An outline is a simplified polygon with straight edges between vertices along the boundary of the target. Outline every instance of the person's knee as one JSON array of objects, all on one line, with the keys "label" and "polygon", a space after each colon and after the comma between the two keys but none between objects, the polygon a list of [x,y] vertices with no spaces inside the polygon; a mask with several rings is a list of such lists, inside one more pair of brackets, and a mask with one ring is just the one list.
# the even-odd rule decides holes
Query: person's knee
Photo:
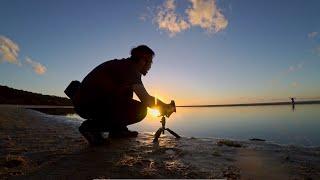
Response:
[{"label": "person's knee", "polygon": [[141,121],[146,117],[147,113],[147,107],[145,106],[141,106],[140,110],[138,114],[138,121],[140,122]]},{"label": "person's knee", "polygon": [[115,114],[118,114],[118,122],[121,122],[122,124],[129,125],[137,123],[141,121],[146,117],[147,113],[147,107],[142,103],[138,101],[134,100],[130,100],[128,105],[123,106],[126,108],[118,108],[121,109],[121,112]]}]

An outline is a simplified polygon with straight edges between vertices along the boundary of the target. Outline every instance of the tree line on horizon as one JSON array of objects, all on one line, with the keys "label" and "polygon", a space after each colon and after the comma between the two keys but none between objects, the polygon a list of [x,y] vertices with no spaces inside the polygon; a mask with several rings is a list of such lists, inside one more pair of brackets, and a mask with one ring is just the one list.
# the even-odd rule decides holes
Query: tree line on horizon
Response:
[{"label": "tree line on horizon", "polygon": [[5,86],[0,85],[0,104],[7,104],[28,105],[45,105],[66,106],[71,106],[72,104],[71,100],[67,98],[49,95],[44,95],[39,93],[35,93],[16,89]]}]

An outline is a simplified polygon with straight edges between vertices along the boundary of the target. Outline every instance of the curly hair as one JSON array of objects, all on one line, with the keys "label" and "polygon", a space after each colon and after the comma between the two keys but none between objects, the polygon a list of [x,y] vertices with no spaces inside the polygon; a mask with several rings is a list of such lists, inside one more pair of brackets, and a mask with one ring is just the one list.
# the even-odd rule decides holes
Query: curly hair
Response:
[{"label": "curly hair", "polygon": [[145,45],[140,45],[136,47],[131,49],[131,53],[130,51],[131,57],[133,57],[133,59],[137,59],[135,58],[137,57],[141,54],[146,54],[144,53],[152,55],[152,58],[155,54],[154,51],[152,49]]}]

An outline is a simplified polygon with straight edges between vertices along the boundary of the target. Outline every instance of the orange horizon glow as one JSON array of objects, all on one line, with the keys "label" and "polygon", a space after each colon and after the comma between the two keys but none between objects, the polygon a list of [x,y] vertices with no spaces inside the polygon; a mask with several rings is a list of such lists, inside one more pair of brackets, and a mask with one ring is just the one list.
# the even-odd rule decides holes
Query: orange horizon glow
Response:
[{"label": "orange horizon glow", "polygon": [[[174,86],[170,86],[170,90],[163,86],[156,84],[152,81],[152,83],[146,85],[146,89],[151,93],[149,94],[155,97],[155,105],[160,100],[166,103],[170,103],[171,100],[175,100],[176,106],[201,105],[215,105],[238,104],[248,104],[257,103],[288,102],[292,101],[288,97],[296,97],[296,101],[313,100],[320,100],[320,96],[312,95],[304,96],[302,95],[292,96],[285,93],[284,92],[279,95],[274,95],[267,93],[262,94],[264,95],[251,95],[254,93],[252,92],[239,93],[241,92],[234,93],[230,93],[214,92],[208,95],[208,93],[200,91],[196,91],[190,95],[190,92],[182,91]],[[139,101],[138,96],[133,98]]]}]

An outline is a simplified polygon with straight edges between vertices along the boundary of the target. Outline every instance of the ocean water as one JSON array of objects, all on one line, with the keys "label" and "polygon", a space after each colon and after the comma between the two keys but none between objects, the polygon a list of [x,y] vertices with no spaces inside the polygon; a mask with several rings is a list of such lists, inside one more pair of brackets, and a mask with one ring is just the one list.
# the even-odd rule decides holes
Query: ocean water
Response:
[{"label": "ocean water", "polygon": [[[214,137],[215,138],[226,138],[240,140],[247,140],[251,138],[258,138],[281,144],[288,144],[308,146],[320,146],[320,104],[314,105],[296,105],[294,110],[291,105],[259,106],[220,107],[203,107],[177,108],[177,112],[171,115],[166,122],[166,126],[177,133],[182,136],[200,138]],[[154,132],[161,126],[160,117],[155,117],[150,114],[148,114],[146,118],[139,123],[129,126],[129,129],[144,132]],[[69,115],[66,117],[81,120],[81,118],[73,115]]]}]

